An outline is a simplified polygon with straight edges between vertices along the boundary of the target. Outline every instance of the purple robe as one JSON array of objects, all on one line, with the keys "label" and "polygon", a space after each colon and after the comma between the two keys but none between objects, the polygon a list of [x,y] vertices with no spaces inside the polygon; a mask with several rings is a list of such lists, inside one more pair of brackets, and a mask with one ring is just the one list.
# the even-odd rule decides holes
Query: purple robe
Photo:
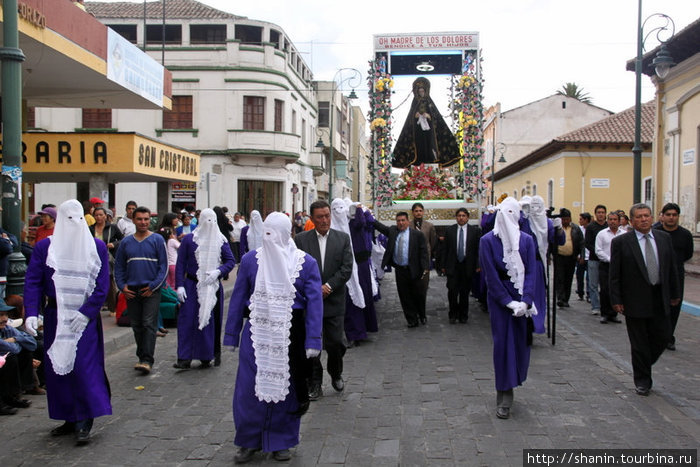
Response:
[{"label": "purple robe", "polygon": [[[479,250],[480,264],[488,289],[487,300],[491,323],[493,342],[493,356],[496,390],[507,391],[523,383],[526,379],[529,365],[530,349],[528,342],[528,326],[526,317],[514,317],[511,309],[505,306],[512,301],[522,301],[531,306],[535,299],[533,292],[535,286],[537,271],[534,242],[530,236],[520,233],[519,250],[525,269],[523,292],[522,298],[508,277],[503,258],[503,246],[500,238],[490,232],[481,238]],[[539,314],[545,314],[539,310]]]},{"label": "purple robe", "polygon": [[[215,313],[222,317],[224,305],[223,288],[219,281],[218,301],[212,310],[210,321],[201,331],[199,327],[199,304],[198,300],[197,283],[192,277],[197,277],[198,265],[195,253],[198,246],[194,239],[193,234],[189,234],[184,237],[178,250],[178,256],[176,266],[176,287],[185,287],[187,298],[180,308],[177,321],[178,336],[177,360],[196,360],[207,361],[214,359],[215,323]],[[221,272],[220,278],[228,275],[236,264],[228,242],[223,242],[221,249],[221,264],[218,268]]]},{"label": "purple robe", "polygon": [[[534,332],[540,334],[545,333],[545,320],[547,312],[547,272],[545,264],[542,258],[539,258],[538,241],[530,226],[529,219],[524,217],[521,212],[521,218],[519,222],[521,231],[531,236],[535,245],[536,260],[538,271],[536,278],[534,297],[535,297],[535,304],[538,310],[538,315],[533,317]],[[547,219],[548,227],[548,245],[556,244],[562,246],[565,242],[565,235],[557,235],[551,219]]]},{"label": "purple robe", "polygon": [[[46,260],[51,237],[36,243],[25,277],[24,302],[26,317],[36,316],[43,307],[44,324],[45,374],[49,415],[51,419],[75,422],[112,414],[109,385],[105,371],[103,334],[100,310],[106,299],[110,286],[109,257],[106,245],[100,239],[94,239],[102,265],[92,294],[79,310],[90,319],[77,345],[77,351],[73,370],[65,376],[57,375],[54,371],[48,353],[55,338],[57,324],[56,293],[53,281],[54,270],[46,265]],[[43,306],[46,297],[50,302],[47,306]]]},{"label": "purple robe", "polygon": [[370,212],[365,212],[362,208],[357,207],[355,215],[349,222],[350,232],[355,260],[357,264],[358,280],[364,297],[365,307],[361,308],[354,305],[348,293],[346,296],[346,309],[344,321],[345,334],[348,341],[357,341],[367,339],[367,332],[378,332],[377,318],[372,289],[373,272],[370,260],[372,249],[372,234],[374,230],[374,218]]},{"label": "purple robe", "polygon": [[[224,339],[224,345],[239,347],[239,363],[233,400],[233,414],[236,432],[234,441],[237,446],[256,449],[260,448],[267,453],[291,448],[299,444],[300,417],[291,413],[299,408],[291,371],[301,371],[290,357],[290,390],[285,400],[276,403],[260,401],[255,394],[255,378],[257,370],[252,341],[249,321],[245,320],[251,296],[254,290],[258,266],[255,250],[246,254],[241,261],[230,303]],[[307,253],[302,268],[294,284],[296,291],[293,307],[292,327],[290,334],[304,336],[304,348],[322,349],[321,337],[323,316],[322,284],[317,262]],[[297,328],[304,325],[304,329]]]},{"label": "purple robe", "polygon": [[241,257],[242,258],[244,254],[248,252],[249,248],[248,244],[247,235],[250,227],[251,226],[247,225],[241,229],[241,232],[239,246],[239,257]]}]

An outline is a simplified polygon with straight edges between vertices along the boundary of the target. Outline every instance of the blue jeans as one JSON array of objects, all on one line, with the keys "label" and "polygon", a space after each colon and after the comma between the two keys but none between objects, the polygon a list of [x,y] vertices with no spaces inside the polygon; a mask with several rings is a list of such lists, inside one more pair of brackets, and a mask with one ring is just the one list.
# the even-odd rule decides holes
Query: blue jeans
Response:
[{"label": "blue jeans", "polygon": [[152,366],[154,362],[154,357],[156,341],[156,334],[158,327],[158,317],[162,292],[158,290],[148,297],[137,296],[133,299],[127,300],[127,310],[136,343],[136,353],[140,363],[147,363]]},{"label": "blue jeans", "polygon": [[599,261],[589,259],[587,268],[588,276],[588,287],[589,297],[591,302],[591,306],[592,310],[600,311],[599,286]]}]

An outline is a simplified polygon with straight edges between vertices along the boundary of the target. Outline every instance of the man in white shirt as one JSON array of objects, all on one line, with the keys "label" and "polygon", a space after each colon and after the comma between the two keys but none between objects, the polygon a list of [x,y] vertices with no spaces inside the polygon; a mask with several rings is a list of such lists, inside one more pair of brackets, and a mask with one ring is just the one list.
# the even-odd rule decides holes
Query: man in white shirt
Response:
[{"label": "man in white shirt", "polygon": [[232,250],[237,264],[240,263],[240,244],[241,232],[243,228],[247,225],[245,221],[241,218],[241,214],[238,212],[236,212],[232,223],[233,229],[231,233],[232,239]]},{"label": "man in white shirt", "polygon": [[611,245],[613,238],[626,233],[626,230],[619,229],[620,219],[618,211],[611,211],[607,217],[607,225],[609,226],[598,233],[595,240],[595,253],[599,260],[599,275],[600,293],[601,315],[600,321],[603,325],[609,322],[617,323],[621,322],[613,308],[610,300],[609,279],[609,266],[611,255]]},{"label": "man in white shirt", "polygon": [[136,232],[136,228],[134,224],[132,219],[133,213],[137,206],[137,203],[134,201],[128,201],[126,205],[126,211],[125,216],[119,219],[117,223],[117,227],[122,233],[124,237],[134,234]]}]

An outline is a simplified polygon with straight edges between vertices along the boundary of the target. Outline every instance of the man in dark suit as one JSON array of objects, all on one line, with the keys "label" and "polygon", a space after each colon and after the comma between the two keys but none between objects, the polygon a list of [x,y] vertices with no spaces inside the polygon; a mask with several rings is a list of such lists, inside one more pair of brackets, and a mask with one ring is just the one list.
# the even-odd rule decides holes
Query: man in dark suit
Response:
[{"label": "man in dark suit", "polygon": [[460,323],[466,323],[468,319],[469,303],[469,296],[471,289],[472,279],[477,269],[479,255],[478,251],[480,236],[480,228],[475,225],[468,225],[469,214],[466,208],[460,207],[455,214],[457,223],[447,228],[445,236],[445,242],[442,254],[443,271],[447,277],[449,312],[448,316],[450,324],[455,324],[458,319]]},{"label": "man in dark suit", "polygon": [[392,265],[395,269],[397,288],[402,308],[409,328],[417,327],[419,323],[426,324],[427,320],[425,309],[426,297],[426,290],[424,284],[424,279],[429,273],[429,260],[426,239],[422,232],[410,227],[409,218],[407,212],[398,212],[396,216],[396,226],[389,227],[375,221],[375,228],[388,237],[387,246],[382,262],[382,268]]},{"label": "man in dark suit", "polygon": [[[331,378],[333,388],[340,393],[344,388],[344,381],[342,377],[343,359],[346,349],[344,342],[345,293],[346,283],[352,275],[353,259],[350,237],[345,233],[331,228],[330,205],[324,201],[316,201],[310,205],[311,220],[316,228],[296,235],[294,240],[298,248],[311,255],[317,261],[321,275],[324,308],[323,331],[323,346],[328,355],[327,370]],[[311,359],[311,371],[309,395],[310,400],[317,400],[322,394],[323,367],[319,356]]]},{"label": "man in dark suit", "polygon": [[610,299],[615,311],[625,315],[627,328],[631,349],[633,372],[636,394],[647,396],[652,386],[651,368],[663,352],[670,339],[670,328],[668,318],[671,306],[677,305],[680,301],[680,294],[677,265],[670,236],[664,232],[651,229],[653,221],[650,207],[642,203],[631,206],[630,215],[633,232],[613,238],[611,245],[611,256],[609,270]]}]

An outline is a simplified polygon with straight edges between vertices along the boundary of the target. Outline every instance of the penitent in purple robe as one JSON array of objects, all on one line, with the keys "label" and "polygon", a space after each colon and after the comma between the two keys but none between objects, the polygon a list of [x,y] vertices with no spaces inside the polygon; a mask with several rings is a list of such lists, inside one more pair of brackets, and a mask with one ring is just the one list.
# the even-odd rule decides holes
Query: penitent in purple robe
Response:
[{"label": "penitent in purple robe", "polygon": [[349,294],[346,294],[346,309],[344,323],[346,338],[350,341],[359,341],[367,338],[367,332],[378,332],[377,318],[372,289],[372,282],[374,273],[370,260],[372,249],[372,235],[374,228],[374,218],[369,211],[366,212],[358,206],[355,215],[349,222],[354,255],[358,270],[358,279],[364,297],[365,307],[360,308],[353,304]]},{"label": "penitent in purple robe", "polygon": [[514,317],[512,310],[505,306],[512,301],[522,301],[530,305],[535,301],[532,292],[535,286],[537,269],[535,257],[535,245],[531,237],[521,232],[520,235],[519,250],[525,269],[523,292],[522,298],[508,277],[503,257],[503,246],[500,238],[490,232],[480,239],[479,253],[481,270],[487,285],[487,300],[491,323],[493,342],[493,356],[496,390],[506,391],[522,384],[526,379],[529,365],[530,349],[528,342],[529,333],[526,317]]},{"label": "penitent in purple robe", "polygon": [[[107,247],[100,239],[94,239],[102,265],[92,294],[79,310],[90,319],[77,345],[77,351],[73,371],[62,376],[55,373],[47,352],[45,355],[45,372],[49,418],[71,422],[75,422],[111,414],[110,390],[105,371],[103,333],[100,311],[110,287],[109,260]],[[46,353],[54,342],[57,324],[56,295],[53,280],[54,270],[46,265],[47,252],[51,241],[50,237],[36,244],[25,276],[24,301],[26,316],[37,316],[47,297],[49,302],[43,309],[44,323],[44,343]]]},{"label": "penitent in purple robe", "polygon": [[323,316],[322,285],[318,266],[312,256],[306,254],[302,269],[295,283],[296,293],[293,307],[292,327],[290,331],[290,350],[297,349],[301,354],[301,358],[290,358],[290,390],[285,400],[276,403],[260,401],[255,394],[255,377],[257,372],[249,322],[246,318],[251,296],[254,290],[258,265],[255,251],[251,251],[242,258],[230,303],[223,344],[240,348],[238,369],[233,400],[233,414],[236,433],[234,442],[238,446],[272,452],[291,448],[299,444],[300,417],[292,413],[299,408],[295,386],[291,374],[305,374],[306,367],[305,348],[322,349],[321,337]]},{"label": "penitent in purple robe", "polygon": [[[519,223],[522,232],[527,234],[532,237],[535,247],[536,260],[538,272],[536,277],[535,288],[533,294],[534,298],[534,302],[539,312],[538,316],[533,316],[534,332],[540,334],[545,333],[545,321],[547,309],[547,274],[544,259],[540,258],[537,239],[531,228],[528,218],[525,218],[522,214]],[[548,228],[548,244],[551,245],[562,245],[566,242],[563,230],[558,236],[551,220],[547,218]]]},{"label": "penitent in purple robe", "polygon": [[[184,237],[178,250],[178,256],[176,266],[176,287],[185,287],[187,298],[180,308],[177,319],[178,339],[177,360],[195,360],[208,361],[214,359],[215,321],[215,313],[222,317],[224,305],[223,287],[219,284],[218,301],[212,310],[210,321],[201,331],[199,327],[199,305],[197,288],[197,282],[191,278],[197,278],[198,265],[195,253],[198,246],[194,239],[193,234],[189,234]],[[221,272],[220,278],[228,275],[236,264],[228,242],[223,242],[221,249],[221,264],[218,268]]]}]

